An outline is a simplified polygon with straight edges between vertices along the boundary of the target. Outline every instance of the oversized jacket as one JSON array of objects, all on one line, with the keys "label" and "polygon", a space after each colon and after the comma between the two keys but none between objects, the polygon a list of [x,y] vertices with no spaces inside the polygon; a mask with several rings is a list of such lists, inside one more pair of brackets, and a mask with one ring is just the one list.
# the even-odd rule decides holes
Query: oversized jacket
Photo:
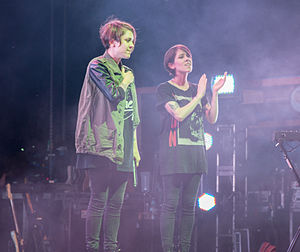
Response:
[{"label": "oversized jacket", "polygon": [[[87,153],[106,157],[116,164],[122,164],[124,156],[124,142],[123,133],[124,125],[125,93],[123,89],[119,86],[123,79],[120,68],[116,62],[107,53],[103,55],[92,59],[88,65],[84,81],[81,92],[78,108],[78,115],[75,136],[75,141],[76,153]],[[133,102],[133,125],[134,129],[138,126],[140,119],[139,120],[138,110],[136,90],[134,82],[130,85]],[[131,71],[131,69],[123,65],[126,71]]]}]

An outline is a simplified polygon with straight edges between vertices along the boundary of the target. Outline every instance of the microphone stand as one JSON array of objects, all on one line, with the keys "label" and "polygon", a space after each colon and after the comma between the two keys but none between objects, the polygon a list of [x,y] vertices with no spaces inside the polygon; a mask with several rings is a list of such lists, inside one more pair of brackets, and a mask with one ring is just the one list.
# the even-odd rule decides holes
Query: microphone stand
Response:
[{"label": "microphone stand", "polygon": [[[283,140],[282,139],[278,139],[276,146],[277,147],[278,145],[281,149],[284,155],[284,158],[288,165],[288,166],[293,172],[295,176],[299,186],[300,186],[300,178],[289,156],[288,155],[286,150],[283,144]],[[300,227],[299,225],[297,231],[295,234],[290,244],[289,245],[287,252],[292,252],[295,245],[300,235]]]}]

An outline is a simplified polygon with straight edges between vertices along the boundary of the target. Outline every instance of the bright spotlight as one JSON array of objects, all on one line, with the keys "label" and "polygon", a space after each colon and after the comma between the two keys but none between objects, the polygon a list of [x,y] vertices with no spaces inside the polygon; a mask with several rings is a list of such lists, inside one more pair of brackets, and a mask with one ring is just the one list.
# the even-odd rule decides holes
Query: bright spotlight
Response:
[{"label": "bright spotlight", "polygon": [[[218,92],[218,94],[234,94],[235,90],[235,82],[234,78],[232,74],[227,74],[226,81],[224,85]],[[217,75],[213,77],[211,83],[211,89],[215,83],[220,79],[224,77],[224,75]]]},{"label": "bright spotlight", "polygon": [[213,139],[212,135],[208,133],[204,133],[205,143],[206,150],[208,150],[212,147],[213,143]]},{"label": "bright spotlight", "polygon": [[206,193],[203,193],[198,199],[198,204],[199,208],[205,211],[208,211],[215,207],[216,203],[215,198],[214,196]]}]

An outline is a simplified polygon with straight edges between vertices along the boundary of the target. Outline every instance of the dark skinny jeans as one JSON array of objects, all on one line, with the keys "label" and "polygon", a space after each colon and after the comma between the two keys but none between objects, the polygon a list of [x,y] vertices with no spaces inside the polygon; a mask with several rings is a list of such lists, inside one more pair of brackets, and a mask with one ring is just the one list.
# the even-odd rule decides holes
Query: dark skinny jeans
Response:
[{"label": "dark skinny jeans", "polygon": [[[161,236],[163,251],[166,252],[173,252],[174,246],[174,235],[176,219],[176,216],[179,216],[178,224],[178,245],[181,252],[188,252],[190,247],[191,239],[195,218],[195,209],[201,176],[200,174],[175,174],[171,175],[166,175],[162,176],[163,188],[163,202],[161,210],[160,223]],[[181,198],[181,205],[178,207]]]},{"label": "dark skinny jeans", "polygon": [[117,247],[117,239],[120,222],[120,215],[128,179],[128,172],[120,172],[113,168],[104,167],[102,168],[94,168],[88,169],[88,173],[90,181],[90,188],[91,192],[90,199],[87,211],[86,226],[86,248],[88,252],[98,252],[99,249],[100,231],[102,224],[102,218],[103,220],[104,246],[104,251],[116,251]]}]

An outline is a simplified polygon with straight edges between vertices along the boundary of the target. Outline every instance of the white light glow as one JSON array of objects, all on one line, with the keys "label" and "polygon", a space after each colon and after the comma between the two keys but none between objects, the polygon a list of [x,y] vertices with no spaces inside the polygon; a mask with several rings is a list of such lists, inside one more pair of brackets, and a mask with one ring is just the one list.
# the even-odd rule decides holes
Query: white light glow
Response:
[{"label": "white light glow", "polygon": [[204,133],[205,143],[206,150],[208,150],[212,147],[213,143],[213,139],[212,135],[208,133]]},{"label": "white light glow", "polygon": [[216,204],[215,197],[209,194],[205,193],[203,193],[198,199],[198,204],[199,208],[205,211],[208,211],[215,207]]}]

